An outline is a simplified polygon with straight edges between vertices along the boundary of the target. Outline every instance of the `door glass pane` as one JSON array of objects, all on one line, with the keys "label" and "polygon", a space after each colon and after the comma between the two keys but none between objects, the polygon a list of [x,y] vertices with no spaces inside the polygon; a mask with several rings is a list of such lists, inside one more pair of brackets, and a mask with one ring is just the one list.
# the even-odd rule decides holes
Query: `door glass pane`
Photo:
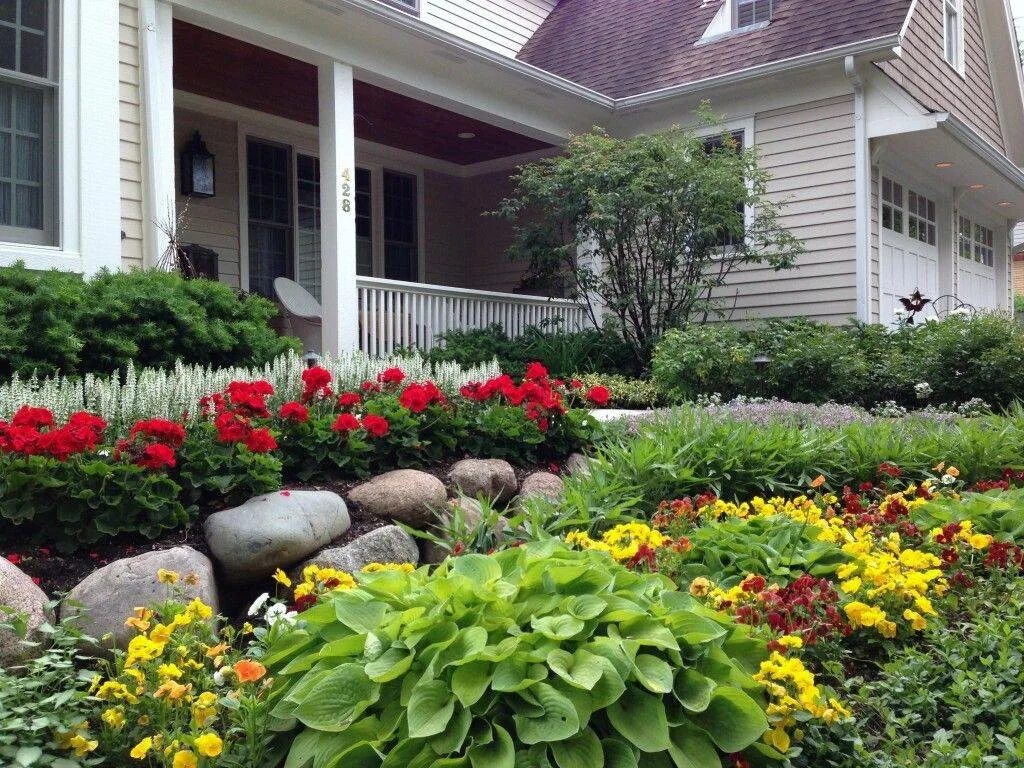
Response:
[{"label": "door glass pane", "polygon": [[0,22],[9,22],[13,24],[17,18],[17,0],[0,0]]},{"label": "door glass pane", "polygon": [[15,70],[16,44],[16,30],[12,27],[8,27],[0,25],[0,69]]},{"label": "door glass pane", "polygon": [[383,177],[385,278],[415,282],[418,278],[418,232],[417,209],[417,178],[413,175],[384,170]]},{"label": "door glass pane", "polygon": [[363,276],[373,276],[373,242],[371,173],[368,169],[356,168],[356,194],[355,198],[356,228],[356,244],[357,274]]},{"label": "door glass pane", "polygon": [[20,71],[27,74],[43,77],[47,76],[47,51],[45,34],[39,34],[23,30],[20,36]]},{"label": "door glass pane", "polygon": [[292,237],[290,179],[290,150],[286,147],[250,139],[247,143],[247,169],[249,216],[249,282],[251,291],[272,298],[274,278],[291,276]]},{"label": "door glass pane", "polygon": [[47,4],[46,0],[21,0],[21,26],[36,30],[44,31],[46,28]]},{"label": "door glass pane", "polygon": [[35,88],[5,84],[0,86],[0,182],[4,183],[4,204],[0,213],[0,225],[39,229],[43,229],[44,207],[43,187],[44,179],[43,107],[43,93]]},{"label": "door glass pane", "polygon": [[299,154],[297,158],[297,229],[296,280],[320,302],[321,296],[321,220],[320,197],[320,171],[318,158],[312,156]]}]

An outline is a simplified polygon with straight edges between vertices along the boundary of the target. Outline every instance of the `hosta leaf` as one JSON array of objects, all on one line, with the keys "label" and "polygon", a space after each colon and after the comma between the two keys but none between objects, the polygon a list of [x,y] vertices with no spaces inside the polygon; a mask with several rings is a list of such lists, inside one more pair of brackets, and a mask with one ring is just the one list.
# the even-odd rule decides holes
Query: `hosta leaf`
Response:
[{"label": "hosta leaf", "polygon": [[712,694],[716,686],[715,682],[694,669],[684,669],[677,675],[673,690],[675,697],[687,710],[697,713],[705,711],[710,703]]},{"label": "hosta leaf", "polygon": [[642,751],[648,753],[663,752],[670,747],[669,729],[665,707],[660,697],[630,688],[615,702],[606,709],[607,716],[618,733]]},{"label": "hosta leaf", "polygon": [[465,664],[476,659],[487,645],[487,631],[481,627],[473,626],[461,630],[450,644],[437,655],[437,669],[441,670],[448,666]]},{"label": "hosta leaf", "polygon": [[557,675],[573,686],[589,691],[593,689],[604,673],[604,667],[601,662],[600,658],[582,649],[578,649],[573,654],[561,649],[557,649],[550,652],[547,657],[547,664]]},{"label": "hosta leaf", "polygon": [[583,631],[585,624],[582,620],[564,614],[553,616],[547,616],[531,619],[531,627],[548,639],[557,640],[568,640]]},{"label": "hosta leaf", "polygon": [[490,742],[479,744],[469,749],[468,755],[472,768],[516,768],[516,759],[513,741],[509,733],[499,725],[495,724],[492,728],[493,737]]},{"label": "hosta leaf", "polygon": [[605,763],[606,768],[637,768],[638,762],[637,754],[634,748],[624,741],[616,738],[607,738],[601,741],[603,750]]},{"label": "hosta leaf", "polygon": [[379,683],[390,682],[405,674],[411,667],[414,657],[413,651],[392,647],[373,661],[366,664],[365,669],[366,673],[371,680]]},{"label": "hosta leaf", "polygon": [[494,669],[491,682],[491,686],[494,691],[507,692],[515,692],[524,690],[547,677],[549,671],[545,665],[528,663],[522,655],[518,655],[498,663]]},{"label": "hosta leaf", "polygon": [[408,706],[408,730],[411,738],[425,738],[442,732],[448,725],[454,713],[455,699],[444,682],[437,680],[429,680],[416,685],[412,692]]},{"label": "hosta leaf", "polygon": [[672,745],[669,750],[669,754],[676,768],[721,768],[721,763],[717,751],[707,733],[690,723],[686,723],[671,730],[671,737]]},{"label": "hosta leaf", "polygon": [[626,688],[624,681],[610,661],[600,656],[603,669],[602,677],[590,692],[592,705],[595,711],[605,708],[622,696]]},{"label": "hosta leaf", "polygon": [[563,603],[562,609],[567,614],[581,620],[586,621],[596,618],[603,612],[608,605],[606,601],[594,595],[579,595],[566,599]]},{"label": "hosta leaf", "polygon": [[673,671],[667,662],[656,656],[648,654],[639,654],[635,660],[635,675],[638,681],[648,690],[659,694],[665,694],[672,691],[673,683]]},{"label": "hosta leaf", "polygon": [[546,683],[537,683],[531,690],[543,713],[536,717],[527,717],[516,714],[514,719],[519,740],[524,744],[530,745],[567,739],[579,732],[580,725],[577,713],[570,700]]},{"label": "hosta leaf", "polygon": [[349,628],[358,632],[371,632],[377,629],[381,623],[387,608],[385,603],[374,601],[361,601],[357,599],[343,599],[343,595],[335,599],[335,610],[338,621]]},{"label": "hosta leaf", "polygon": [[305,725],[320,731],[337,732],[343,731],[370,705],[376,702],[379,696],[379,686],[368,678],[360,664],[344,664],[331,671],[310,689],[295,709],[294,716]]},{"label": "hosta leaf", "polygon": [[454,671],[451,682],[452,691],[464,707],[470,707],[478,702],[485,692],[491,680],[489,672],[491,665],[484,661],[476,661],[459,667]]},{"label": "hosta leaf", "polygon": [[313,729],[306,729],[299,733],[293,740],[283,768],[305,768],[313,762],[321,732]]},{"label": "hosta leaf", "polygon": [[623,639],[633,640],[641,645],[654,647],[669,650],[679,650],[679,645],[672,633],[661,621],[650,618],[646,618],[629,622],[621,627]]},{"label": "hosta leaf", "polygon": [[481,554],[471,553],[454,559],[452,566],[452,572],[468,577],[474,584],[485,585],[494,580],[501,578],[501,566],[492,558]]},{"label": "hosta leaf", "polygon": [[764,712],[752,698],[737,688],[723,687],[716,689],[706,710],[694,716],[695,723],[705,730],[720,749],[728,753],[739,752],[757,740],[769,727],[768,721]]},{"label": "hosta leaf", "polygon": [[430,740],[430,745],[436,754],[443,755],[460,752],[468,734],[472,720],[472,713],[468,709],[460,708],[443,732]]},{"label": "hosta leaf", "polygon": [[566,740],[551,743],[551,751],[559,768],[604,768],[604,754],[601,743],[594,731],[588,727],[578,735]]}]

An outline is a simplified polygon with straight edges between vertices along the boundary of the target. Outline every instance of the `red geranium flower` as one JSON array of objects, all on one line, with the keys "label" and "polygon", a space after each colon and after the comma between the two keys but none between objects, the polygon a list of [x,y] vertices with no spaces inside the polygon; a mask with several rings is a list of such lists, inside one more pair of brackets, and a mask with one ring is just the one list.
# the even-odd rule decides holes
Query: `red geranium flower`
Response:
[{"label": "red geranium flower", "polygon": [[338,398],[338,403],[341,408],[350,408],[361,404],[362,398],[360,394],[353,392],[344,392]]},{"label": "red geranium flower", "polygon": [[274,450],[278,447],[276,440],[267,428],[258,428],[250,431],[248,435],[244,438],[244,443],[249,450],[255,453],[265,453]]},{"label": "red geranium flower", "polygon": [[52,412],[46,408],[24,405],[14,415],[11,422],[11,426],[19,428],[25,428],[37,430],[43,427],[53,426],[54,422],[54,418]]},{"label": "red geranium flower", "polygon": [[140,420],[133,426],[129,433],[129,440],[141,435],[152,439],[157,442],[163,443],[177,449],[184,442],[186,435],[184,427],[179,423],[163,419],[155,418],[154,419]]},{"label": "red geranium flower", "polygon": [[610,392],[605,386],[594,386],[587,392],[586,397],[590,402],[600,407],[603,407],[607,405],[610,399]]},{"label": "red geranium flower", "polygon": [[6,555],[6,559],[12,564],[16,566],[21,564],[23,560],[22,556],[19,553],[13,552]]},{"label": "red geranium flower", "polygon": [[328,370],[320,366],[316,366],[306,369],[302,372],[301,377],[304,384],[304,389],[301,398],[302,402],[307,402],[318,396],[328,397],[331,392],[329,385],[332,380],[332,375]]},{"label": "red geranium flower", "polygon": [[389,422],[384,418],[374,414],[369,414],[363,417],[362,424],[363,428],[372,436],[377,438],[385,436],[389,431]]},{"label": "red geranium flower", "polygon": [[525,379],[534,381],[548,378],[548,371],[544,365],[539,362],[532,362],[527,366],[525,374]]},{"label": "red geranium flower", "polygon": [[337,418],[332,425],[332,430],[339,433],[347,433],[360,429],[360,422],[352,413],[342,413]]},{"label": "red geranium flower", "polygon": [[176,457],[173,449],[168,446],[161,443],[153,443],[145,446],[140,456],[135,460],[135,464],[142,467],[153,470],[174,467],[176,464]]},{"label": "red geranium flower", "polygon": [[280,417],[286,419],[301,423],[307,422],[309,418],[309,411],[307,407],[299,402],[290,401],[283,404],[280,410]]},{"label": "red geranium flower", "polygon": [[393,367],[385,370],[380,373],[377,378],[380,383],[388,385],[399,385],[405,378],[405,374],[399,367]]}]

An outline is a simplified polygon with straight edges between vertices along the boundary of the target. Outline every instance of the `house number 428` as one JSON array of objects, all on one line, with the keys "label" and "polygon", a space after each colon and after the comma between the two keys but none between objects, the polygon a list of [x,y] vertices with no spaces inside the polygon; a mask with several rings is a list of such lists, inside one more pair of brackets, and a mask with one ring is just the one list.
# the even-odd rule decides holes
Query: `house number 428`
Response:
[{"label": "house number 428", "polygon": [[352,208],[352,176],[350,168],[344,168],[341,174],[342,183],[341,184],[341,207],[344,212],[350,212]]}]

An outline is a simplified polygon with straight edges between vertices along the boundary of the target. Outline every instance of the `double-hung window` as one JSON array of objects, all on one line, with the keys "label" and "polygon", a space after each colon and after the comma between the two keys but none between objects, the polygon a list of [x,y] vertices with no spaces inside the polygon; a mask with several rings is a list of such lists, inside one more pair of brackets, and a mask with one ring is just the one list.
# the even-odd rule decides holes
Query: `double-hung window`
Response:
[{"label": "double-hung window", "polygon": [[946,61],[958,71],[962,73],[964,68],[963,43],[963,0],[942,0],[943,4],[944,24],[944,54]]},{"label": "double-hung window", "polygon": [[56,30],[56,0],[0,0],[0,241],[45,245],[55,244],[56,238],[56,180],[57,132],[55,122],[57,93]]},{"label": "double-hung window", "polygon": [[774,0],[735,0],[735,10],[734,29],[741,29],[759,24],[771,22]]},{"label": "double-hung window", "polygon": [[[736,131],[730,133],[711,136],[705,139],[703,143],[704,149],[708,154],[718,151],[726,151],[740,153],[744,148],[744,131]],[[742,234],[738,238],[736,232],[724,230],[717,235],[716,244],[724,248],[728,248],[743,240]],[[741,200],[736,205],[736,210],[738,215],[745,218],[746,212],[745,200]]]}]

